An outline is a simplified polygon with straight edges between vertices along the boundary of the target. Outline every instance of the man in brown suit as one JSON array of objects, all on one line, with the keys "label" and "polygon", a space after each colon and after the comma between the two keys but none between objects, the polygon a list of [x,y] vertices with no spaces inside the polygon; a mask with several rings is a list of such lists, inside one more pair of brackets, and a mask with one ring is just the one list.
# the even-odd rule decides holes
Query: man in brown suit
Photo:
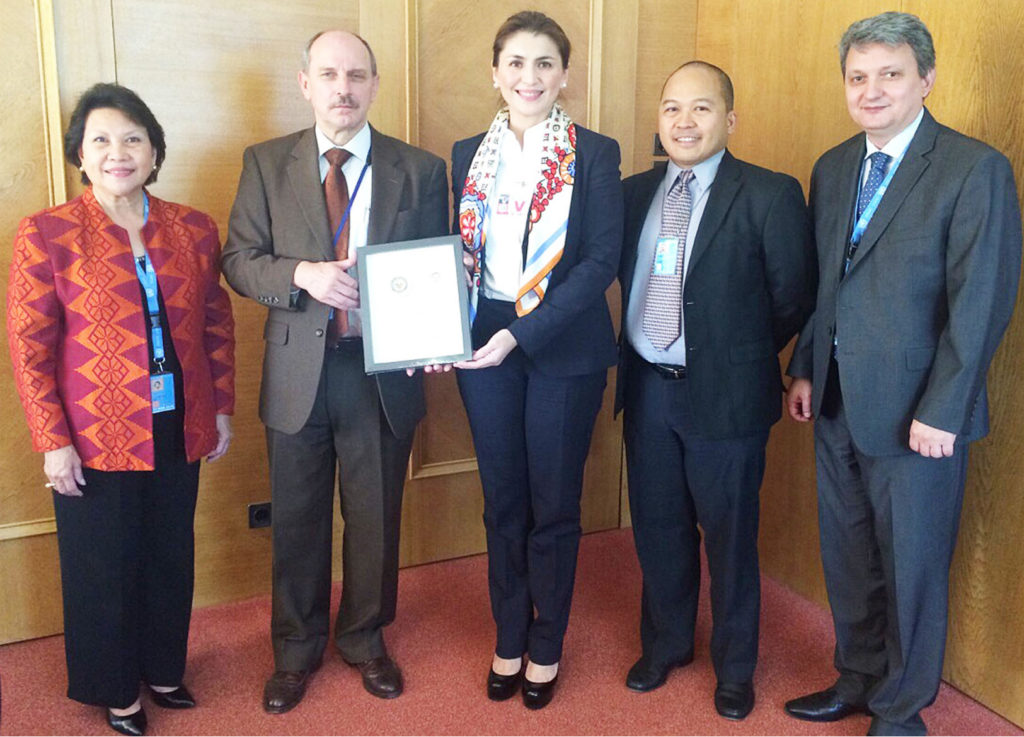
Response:
[{"label": "man in brown suit", "polygon": [[365,688],[376,697],[393,698],[402,692],[401,672],[387,654],[381,630],[394,619],[397,591],[398,545],[403,482],[415,426],[425,413],[420,374],[391,373],[368,377],[363,370],[358,284],[351,270],[356,249],[363,245],[447,234],[447,179],[442,159],[373,130],[366,117],[379,88],[375,57],[363,38],[343,31],[325,31],[312,38],[306,48],[298,82],[314,113],[316,126],[247,148],[223,257],[223,270],[233,289],[268,306],[259,415],[266,427],[271,482],[274,556],[272,630],[275,670],[264,691],[264,710],[282,714],[301,701],[310,675],[319,667],[328,638],[331,576],[332,509],[336,469],[339,477],[341,513],[345,521],[343,552],[343,591],[335,628],[335,642],[344,660],[361,671]]}]

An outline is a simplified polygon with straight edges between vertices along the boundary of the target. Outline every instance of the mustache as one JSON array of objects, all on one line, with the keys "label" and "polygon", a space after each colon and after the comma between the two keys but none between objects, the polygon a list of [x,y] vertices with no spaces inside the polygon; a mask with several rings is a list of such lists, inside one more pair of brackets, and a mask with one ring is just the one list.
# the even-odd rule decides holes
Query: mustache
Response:
[{"label": "mustache", "polygon": [[351,107],[357,107],[358,103],[355,97],[351,94],[347,94],[343,95],[339,95],[332,103],[332,106],[341,105]]}]

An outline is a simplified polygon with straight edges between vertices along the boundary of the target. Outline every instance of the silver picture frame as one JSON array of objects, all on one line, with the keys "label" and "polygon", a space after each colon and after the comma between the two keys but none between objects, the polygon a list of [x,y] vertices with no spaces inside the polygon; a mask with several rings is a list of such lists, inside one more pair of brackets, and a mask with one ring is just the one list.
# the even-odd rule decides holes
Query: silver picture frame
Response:
[{"label": "silver picture frame", "polygon": [[357,252],[365,370],[369,374],[400,370],[434,364],[444,364],[471,358],[472,353],[469,320],[468,292],[461,237],[452,235],[360,247]]}]

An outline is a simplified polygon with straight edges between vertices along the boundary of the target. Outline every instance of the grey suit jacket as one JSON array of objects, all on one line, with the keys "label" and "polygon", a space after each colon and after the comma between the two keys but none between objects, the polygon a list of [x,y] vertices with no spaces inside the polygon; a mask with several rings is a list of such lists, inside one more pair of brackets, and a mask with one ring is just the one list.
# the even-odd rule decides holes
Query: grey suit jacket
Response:
[{"label": "grey suit jacket", "polygon": [[[265,350],[260,399],[260,416],[265,425],[289,434],[298,431],[309,417],[317,390],[324,358],[326,328],[331,308],[306,296],[291,305],[292,276],[299,261],[333,260],[334,256],[318,165],[318,151],[313,127],[249,147],[244,153],[243,166],[222,258],[222,269],[230,285],[238,292],[269,307],[264,330]],[[447,181],[445,165],[440,158],[371,129],[372,191],[368,240],[370,244],[435,236],[447,234]],[[410,434],[425,412],[421,372],[410,378],[403,371],[377,375],[380,399],[392,431],[400,437]]]},{"label": "grey suit jacket", "polygon": [[994,149],[937,123],[927,111],[857,250],[848,274],[840,279],[866,143],[861,133],[822,155],[812,173],[810,199],[820,271],[816,309],[802,332],[787,373],[813,380],[813,412],[819,413],[833,338],[838,335],[837,360],[844,405],[854,442],[866,455],[892,455],[908,452],[909,427],[913,419],[956,434],[958,444],[984,437],[988,430],[986,372],[1015,305],[1021,262],[1021,218],[1012,169],[1006,158]]}]

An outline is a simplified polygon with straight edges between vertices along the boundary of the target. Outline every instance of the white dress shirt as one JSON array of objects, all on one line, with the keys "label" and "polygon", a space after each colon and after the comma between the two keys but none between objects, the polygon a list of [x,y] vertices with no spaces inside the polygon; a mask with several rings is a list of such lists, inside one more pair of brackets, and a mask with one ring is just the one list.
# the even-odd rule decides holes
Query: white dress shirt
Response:
[{"label": "white dress shirt", "polygon": [[523,264],[522,247],[534,191],[541,176],[542,138],[545,123],[541,122],[526,130],[522,148],[511,129],[504,130],[500,143],[499,161],[491,191],[483,278],[483,294],[492,299],[515,302],[522,278]]}]

